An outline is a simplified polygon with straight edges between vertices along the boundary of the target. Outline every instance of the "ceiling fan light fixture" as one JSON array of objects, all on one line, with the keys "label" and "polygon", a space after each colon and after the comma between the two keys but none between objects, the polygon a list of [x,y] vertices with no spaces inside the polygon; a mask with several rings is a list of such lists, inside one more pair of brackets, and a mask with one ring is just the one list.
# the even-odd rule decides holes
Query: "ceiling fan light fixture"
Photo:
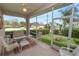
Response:
[{"label": "ceiling fan light fixture", "polygon": [[23,8],[23,12],[27,12],[27,9],[25,8]]}]

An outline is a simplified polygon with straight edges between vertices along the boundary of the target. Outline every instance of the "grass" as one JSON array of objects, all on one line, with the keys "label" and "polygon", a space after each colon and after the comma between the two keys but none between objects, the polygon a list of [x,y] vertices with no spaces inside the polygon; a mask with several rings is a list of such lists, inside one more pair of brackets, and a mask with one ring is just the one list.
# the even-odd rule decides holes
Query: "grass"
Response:
[{"label": "grass", "polygon": [[[66,38],[59,37],[53,40],[53,42],[54,44],[60,47],[65,46],[66,47],[68,43],[68,39]],[[51,39],[50,34],[45,34],[47,35],[43,35],[40,39],[41,41],[49,45],[51,44]],[[75,48],[79,43],[78,44],[79,40],[79,39],[73,38],[71,40],[71,48]],[[74,39],[75,39],[75,40],[74,41]]]},{"label": "grass", "polygon": [[49,40],[50,38],[46,36],[45,37],[41,37],[41,41],[44,42],[49,45],[51,44],[51,40]]}]

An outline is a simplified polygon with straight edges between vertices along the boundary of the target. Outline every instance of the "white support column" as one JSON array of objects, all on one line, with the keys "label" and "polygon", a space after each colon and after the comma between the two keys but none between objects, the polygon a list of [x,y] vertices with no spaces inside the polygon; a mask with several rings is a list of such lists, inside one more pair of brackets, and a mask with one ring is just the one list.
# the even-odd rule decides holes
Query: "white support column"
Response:
[{"label": "white support column", "polygon": [[53,33],[54,29],[54,25],[53,14],[53,7],[52,9],[52,19],[51,30],[51,47],[53,44],[53,39],[54,41],[53,37],[54,39]]},{"label": "white support column", "polygon": [[47,28],[48,26],[48,12],[47,14]]},{"label": "white support column", "polygon": [[[37,24],[36,27],[36,39],[38,39],[37,34],[38,34],[37,31],[38,33],[37,28]],[[37,22],[37,15],[36,17],[36,24]]]},{"label": "white support column", "polygon": [[30,34],[30,27],[29,18],[26,18],[26,35],[29,36]]},{"label": "white support column", "polygon": [[72,6],[72,13],[70,19],[69,28],[68,39],[68,43],[67,47],[70,48],[71,43],[72,31],[72,27],[74,15],[74,3]]}]

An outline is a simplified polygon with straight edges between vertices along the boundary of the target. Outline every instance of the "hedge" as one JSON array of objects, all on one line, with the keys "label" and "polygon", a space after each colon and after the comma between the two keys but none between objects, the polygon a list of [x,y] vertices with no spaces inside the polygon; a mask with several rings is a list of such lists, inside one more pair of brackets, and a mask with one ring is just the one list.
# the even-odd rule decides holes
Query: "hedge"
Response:
[{"label": "hedge", "polygon": [[[37,31],[38,32],[42,32],[43,35],[48,34],[49,34],[50,30],[48,29],[40,29],[38,30]],[[30,33],[33,34],[33,33],[36,34],[36,32],[35,28],[34,30],[30,30]]]},{"label": "hedge", "polygon": [[49,45],[51,44],[51,39],[50,41],[47,37],[44,37],[40,38],[41,41]]},{"label": "hedge", "polygon": [[[12,32],[17,32],[15,31],[5,31],[5,35],[9,35],[14,33]],[[23,33],[26,34],[26,30],[18,30],[19,32],[21,31],[25,32]]]},{"label": "hedge", "polygon": [[54,29],[54,34],[59,34],[59,30],[57,28],[55,31]]},{"label": "hedge", "polygon": [[[53,43],[58,46],[60,47],[64,47],[62,46],[67,47],[67,44],[68,40],[66,39],[58,38],[58,40],[54,40]],[[51,44],[51,41],[49,37],[46,37],[44,36],[40,38],[41,41],[49,45]],[[72,49],[76,48],[77,44],[72,42],[71,43],[71,48],[74,48]],[[59,39],[60,39],[60,40],[59,41]]]},{"label": "hedge", "polygon": [[67,36],[68,36],[68,31],[70,30],[66,29],[62,31],[62,35]]},{"label": "hedge", "polygon": [[79,39],[73,38],[75,39],[73,39],[75,43],[79,45]]},{"label": "hedge", "polygon": [[[72,29],[72,37],[77,38],[79,38],[79,29]],[[63,31],[62,30],[62,35],[67,36],[68,36],[68,31],[70,30],[66,29]]]},{"label": "hedge", "polygon": [[79,29],[73,29],[72,33],[72,37],[79,38]]},{"label": "hedge", "polygon": [[39,30],[38,31],[38,32],[42,32],[43,35],[48,34],[49,34],[50,30],[48,29],[41,29]]}]

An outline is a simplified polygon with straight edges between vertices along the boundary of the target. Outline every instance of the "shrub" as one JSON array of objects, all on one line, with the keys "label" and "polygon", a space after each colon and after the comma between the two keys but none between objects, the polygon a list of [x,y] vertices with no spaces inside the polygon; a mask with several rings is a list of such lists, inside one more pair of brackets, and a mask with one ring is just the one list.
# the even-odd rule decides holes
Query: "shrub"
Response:
[{"label": "shrub", "polygon": [[49,34],[50,30],[48,29],[40,29],[42,30],[38,30],[38,32],[42,32],[43,35],[48,34]]},{"label": "shrub", "polygon": [[67,46],[66,42],[64,42],[54,41],[53,43],[58,46],[60,47],[64,47],[62,46],[66,47]]},{"label": "shrub", "polygon": [[75,39],[73,39],[76,44],[79,44],[79,39],[73,38]]},{"label": "shrub", "polygon": [[[54,41],[54,44],[60,47],[64,47],[62,46],[67,47],[67,42],[64,42],[60,41],[62,42],[56,41]],[[77,44],[74,44],[72,42],[70,47],[73,49],[76,48]]]},{"label": "shrub", "polygon": [[72,37],[79,38],[79,29],[73,29],[72,32]]},{"label": "shrub", "polygon": [[[65,38],[56,38],[55,40],[54,38],[53,44],[54,44],[60,47],[67,47],[67,42],[69,41]],[[42,36],[44,37],[41,37],[41,41],[49,45],[51,44],[51,42],[50,37],[46,36]],[[76,48],[77,44],[71,41],[71,48],[74,48],[72,49]]]},{"label": "shrub", "polygon": [[30,32],[36,33],[36,30],[30,30]]},{"label": "shrub", "polygon": [[[77,38],[79,38],[79,29],[74,29],[73,27],[72,32],[72,37]],[[62,31],[62,35],[67,36],[68,36],[68,31],[70,30],[66,29]]]},{"label": "shrub", "polygon": [[42,36],[41,41],[49,45],[51,44],[51,40],[48,39],[48,37],[43,37]]},{"label": "shrub", "polygon": [[[15,31],[5,31],[5,35],[9,35],[14,33],[12,32],[17,32]],[[26,30],[16,30],[19,31],[23,31],[24,33],[25,34],[26,34]]]},{"label": "shrub", "polygon": [[59,34],[59,30],[55,29],[57,30],[54,30],[54,34]]},{"label": "shrub", "polygon": [[66,29],[62,31],[62,35],[67,36],[68,36],[68,29]]},{"label": "shrub", "polygon": [[30,34],[34,36],[35,38],[36,36],[36,30],[30,30]]},{"label": "shrub", "polygon": [[[37,31],[38,32],[42,32],[43,35],[48,34],[49,34],[50,30],[48,29],[40,29],[38,30]],[[37,32],[35,31],[37,30],[30,30],[31,35],[32,34]]]}]

